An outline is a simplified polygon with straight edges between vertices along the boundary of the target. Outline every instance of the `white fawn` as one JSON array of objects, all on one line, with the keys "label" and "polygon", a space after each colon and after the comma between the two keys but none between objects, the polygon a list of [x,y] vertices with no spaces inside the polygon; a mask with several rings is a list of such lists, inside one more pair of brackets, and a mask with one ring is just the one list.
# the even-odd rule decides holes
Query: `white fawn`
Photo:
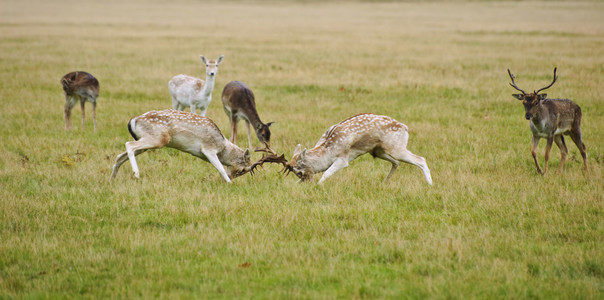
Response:
[{"label": "white fawn", "polygon": [[66,129],[71,129],[71,111],[78,101],[80,102],[82,117],[81,123],[82,129],[84,129],[85,119],[85,102],[88,102],[92,103],[93,113],[93,118],[94,130],[97,131],[96,112],[96,101],[99,94],[99,82],[94,76],[86,72],[80,71],[75,71],[67,74],[62,77],[61,82],[65,95],[66,100],[64,110],[64,116],[66,124]]},{"label": "white fawn", "polygon": [[215,77],[218,71],[218,67],[225,55],[221,55],[217,60],[208,60],[202,55],[199,56],[205,65],[206,75],[206,79],[205,81],[198,78],[182,74],[173,77],[168,83],[173,106],[172,104],[173,109],[183,111],[186,107],[190,107],[192,113],[196,113],[197,109],[200,109],[200,115],[205,116],[207,109],[211,102],[212,98],[212,92],[214,88],[215,81]]},{"label": "white fawn", "polygon": [[231,131],[230,141],[236,144],[237,138],[237,122],[242,119],[245,120],[247,127],[247,133],[249,149],[252,149],[252,145],[250,127],[250,122],[253,127],[257,137],[264,147],[264,150],[270,150],[270,139],[271,133],[269,127],[274,123],[272,122],[265,124],[261,121],[256,109],[255,98],[253,92],[244,83],[237,81],[233,81],[225,85],[222,94],[222,100],[224,109],[227,115],[230,119]]},{"label": "white fawn", "polygon": [[[265,157],[260,161],[254,164],[250,163],[250,154],[249,150],[244,151],[226,139],[219,129],[211,119],[191,113],[168,109],[161,111],[150,111],[131,119],[128,124],[128,128],[135,141],[126,142],[126,152],[118,155],[111,175],[111,179],[115,178],[116,174],[120,167],[125,161],[130,160],[135,178],[140,177],[135,157],[149,149],[157,149],[165,147],[173,148],[193,155],[211,163],[218,171],[223,179],[230,183],[232,179],[248,172],[253,172],[256,166],[262,164],[263,160],[269,160],[273,157]],[[223,166],[228,167],[228,175]]]},{"label": "white fawn", "polygon": [[[525,118],[530,121],[530,128],[533,135],[531,152],[538,172],[543,175],[547,172],[548,166],[548,161],[551,148],[553,141],[559,147],[561,154],[561,158],[558,173],[561,173],[568,151],[563,135],[569,135],[579,150],[583,159],[585,171],[588,171],[586,156],[586,148],[582,141],[581,130],[581,125],[582,113],[580,107],[569,99],[548,99],[546,93],[538,94],[542,91],[549,88],[555,83],[557,78],[556,73],[557,68],[554,68],[554,74],[553,81],[547,86],[531,93],[527,93],[516,85],[514,80],[514,76],[508,68],[508,73],[512,81],[510,85],[523,94],[512,94],[515,98],[522,101],[525,109]],[[545,152],[545,170],[542,170],[537,160],[536,149],[541,138],[545,138],[547,141]]]},{"label": "white fawn", "polygon": [[[314,173],[325,172],[318,183],[321,183],[338,171],[347,166],[349,162],[366,153],[370,153],[374,157],[389,161],[392,165],[391,169],[384,181],[388,180],[401,162],[409,163],[421,168],[428,183],[432,184],[431,174],[424,158],[416,155],[407,150],[408,132],[407,126],[387,116],[371,114],[366,113],[353,116],[329,128],[318,141],[314,148],[301,150],[301,145],[297,146],[290,162],[280,161],[285,167],[285,171],[292,172],[303,181],[310,180]],[[270,162],[276,162],[275,158]]]}]

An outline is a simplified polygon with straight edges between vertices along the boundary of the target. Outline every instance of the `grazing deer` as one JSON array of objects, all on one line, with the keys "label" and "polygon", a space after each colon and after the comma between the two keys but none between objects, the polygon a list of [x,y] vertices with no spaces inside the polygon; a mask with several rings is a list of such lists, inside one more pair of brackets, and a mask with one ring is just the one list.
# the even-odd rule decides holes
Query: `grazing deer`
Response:
[{"label": "grazing deer", "polygon": [[96,112],[96,100],[99,94],[99,82],[94,76],[86,72],[80,71],[75,71],[67,74],[62,77],[61,82],[65,95],[66,100],[64,110],[64,116],[67,130],[71,129],[71,111],[78,101],[80,102],[82,117],[82,129],[84,129],[85,119],[85,101],[92,102],[94,130],[97,131]]},{"label": "grazing deer", "polygon": [[225,55],[221,55],[217,60],[207,60],[203,55],[199,56],[206,67],[206,79],[205,81],[198,78],[182,74],[173,77],[169,82],[169,86],[170,94],[172,99],[173,109],[183,111],[186,107],[190,107],[192,113],[195,113],[199,107],[201,116],[205,116],[207,109],[211,102],[212,98],[212,92],[214,88],[215,80],[215,76],[218,71],[218,67]]},{"label": "grazing deer", "polygon": [[[165,147],[173,148],[193,155],[211,163],[218,171],[223,179],[230,183],[231,179],[253,171],[262,161],[254,164],[250,163],[250,154],[249,150],[244,151],[226,139],[219,129],[211,119],[191,113],[168,109],[161,111],[151,111],[131,119],[128,124],[128,128],[135,141],[126,142],[126,152],[118,155],[111,175],[111,179],[115,178],[116,174],[120,167],[126,160],[130,160],[135,178],[140,177],[135,157],[149,149],[157,149]],[[263,157],[263,160],[269,160],[273,157]],[[225,171],[223,165],[227,166],[229,174]]]},{"label": "grazing deer", "polygon": [[274,123],[270,122],[266,124],[262,123],[256,110],[255,98],[253,92],[244,83],[237,81],[232,81],[225,86],[222,93],[222,100],[224,109],[227,115],[230,119],[231,129],[231,134],[230,141],[236,144],[237,138],[237,124],[240,119],[246,120],[249,148],[252,149],[252,145],[250,127],[250,123],[251,123],[260,142],[264,145],[264,149],[270,150],[270,135],[271,135],[269,127]]},{"label": "grazing deer", "polygon": [[281,162],[285,167],[285,171],[292,172],[303,181],[309,180],[314,173],[325,172],[318,183],[321,183],[338,171],[347,166],[349,162],[368,152],[373,156],[390,162],[393,166],[384,181],[388,180],[401,162],[409,163],[421,168],[428,183],[432,184],[431,174],[424,158],[416,155],[407,150],[408,132],[407,126],[387,116],[371,114],[358,114],[330,127],[323,135],[312,150],[302,149],[299,144],[295,150],[290,163]]},{"label": "grazing deer", "polygon": [[[554,141],[561,151],[561,161],[559,166],[558,173],[561,172],[568,152],[563,135],[569,135],[578,148],[583,159],[585,169],[587,172],[586,148],[582,141],[581,132],[581,123],[582,113],[580,107],[569,99],[547,99],[547,94],[538,94],[542,91],[549,88],[555,83],[557,78],[556,73],[557,68],[554,68],[554,74],[553,81],[547,86],[531,93],[527,93],[516,85],[514,80],[514,76],[508,68],[508,73],[512,81],[510,85],[523,94],[512,94],[515,98],[522,101],[525,109],[525,118],[530,121],[530,128],[533,134],[531,153],[533,157],[538,172],[543,175],[547,172],[549,155],[551,147]],[[542,170],[538,162],[536,154],[536,149],[541,138],[546,138],[547,142],[545,153],[545,170]]]}]

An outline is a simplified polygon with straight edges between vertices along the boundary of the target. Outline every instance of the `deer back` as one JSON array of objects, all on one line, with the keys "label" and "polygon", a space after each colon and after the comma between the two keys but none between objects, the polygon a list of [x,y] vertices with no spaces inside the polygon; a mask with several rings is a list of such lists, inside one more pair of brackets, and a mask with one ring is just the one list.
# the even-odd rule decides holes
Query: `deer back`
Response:
[{"label": "deer back", "polygon": [[373,153],[379,149],[388,153],[394,147],[401,147],[406,148],[407,136],[407,126],[387,116],[371,114],[360,114],[349,118],[329,128],[322,136],[313,149],[300,151],[299,147],[294,151],[294,155],[289,163],[293,166],[300,165],[304,168],[309,165],[308,160],[314,160],[312,172],[317,172],[324,171],[338,157],[347,157],[351,160],[365,153]]},{"label": "deer back", "polygon": [[62,77],[61,82],[63,89],[66,94],[70,96],[74,94],[79,94],[83,96],[87,96],[95,98],[98,97],[99,91],[99,83],[97,79],[92,75],[86,72],[82,71],[75,71],[67,74]]},{"label": "deer back", "polygon": [[201,147],[208,149],[214,149],[219,152],[224,150],[226,140],[217,126],[211,119],[192,113],[169,109],[161,111],[150,111],[132,119],[129,124],[132,136],[137,140],[146,137],[160,139],[168,147],[174,148],[198,156]]}]

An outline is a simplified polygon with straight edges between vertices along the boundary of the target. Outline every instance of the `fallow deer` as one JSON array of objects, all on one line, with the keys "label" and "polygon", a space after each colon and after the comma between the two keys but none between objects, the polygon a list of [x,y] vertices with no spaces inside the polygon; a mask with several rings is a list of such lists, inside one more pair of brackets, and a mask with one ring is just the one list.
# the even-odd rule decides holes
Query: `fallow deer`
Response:
[{"label": "fallow deer", "polygon": [[392,165],[391,169],[384,181],[389,180],[401,161],[421,168],[428,183],[432,184],[431,174],[424,158],[416,155],[407,150],[408,134],[408,127],[390,117],[366,113],[353,116],[329,128],[318,141],[314,148],[301,150],[301,145],[297,145],[290,163],[283,162],[286,171],[292,172],[303,181],[311,180],[314,173],[325,172],[318,183],[321,183],[338,171],[347,166],[349,162],[366,153],[370,153],[374,157],[389,161]]},{"label": "fallow deer", "polygon": [[237,124],[241,119],[245,120],[247,127],[247,133],[249,148],[252,149],[252,145],[250,127],[251,122],[257,137],[264,147],[264,149],[270,151],[270,137],[271,133],[269,127],[274,123],[272,122],[265,124],[261,121],[256,109],[255,98],[252,90],[243,83],[239,81],[232,81],[225,86],[222,93],[222,101],[225,112],[230,119],[231,131],[230,141],[236,144],[237,140]]},{"label": "fallow deer", "polygon": [[[131,119],[128,124],[128,129],[135,141],[126,142],[126,152],[118,155],[111,175],[111,179],[115,178],[118,170],[125,161],[130,160],[135,178],[140,177],[135,157],[149,149],[157,149],[165,147],[173,148],[193,155],[211,163],[218,171],[223,179],[230,183],[232,179],[249,172],[253,172],[255,167],[262,164],[265,160],[270,160],[272,156],[263,158],[253,165],[250,161],[250,154],[249,150],[244,151],[226,139],[219,129],[211,119],[191,113],[169,109],[161,111],[150,111]],[[224,167],[228,166],[228,175]]]},{"label": "fallow deer", "polygon": [[61,82],[65,95],[64,117],[66,124],[66,129],[71,129],[71,111],[78,101],[80,102],[82,117],[81,123],[82,129],[84,129],[85,119],[85,102],[89,102],[92,103],[93,113],[93,118],[94,130],[97,131],[96,112],[96,101],[99,94],[99,81],[92,75],[83,71],[75,71],[67,74],[62,77]]},{"label": "fallow deer", "polygon": [[[557,80],[556,72],[557,68],[554,68],[554,73],[553,80],[549,85],[531,93],[527,93],[516,85],[513,73],[508,69],[509,78],[513,81],[509,84],[523,94],[512,94],[515,98],[522,101],[525,109],[525,118],[530,121],[529,125],[533,135],[531,152],[538,172],[543,175],[547,172],[548,166],[548,161],[551,148],[553,141],[559,147],[561,154],[561,159],[558,171],[559,174],[562,170],[568,151],[563,135],[569,135],[578,148],[583,159],[585,169],[587,172],[586,148],[582,141],[581,130],[581,125],[582,113],[580,107],[569,99],[548,99],[546,93],[538,94],[542,91],[551,87]],[[545,152],[545,170],[542,170],[537,160],[536,149],[541,138],[546,138],[547,142]]]},{"label": "fallow deer", "polygon": [[190,107],[192,113],[196,113],[197,109],[200,109],[200,115],[205,116],[207,109],[211,102],[212,98],[212,92],[214,88],[215,81],[215,77],[218,71],[218,67],[225,55],[221,55],[217,60],[208,60],[202,55],[199,56],[205,65],[206,75],[206,79],[205,81],[198,78],[182,74],[174,76],[168,83],[173,106],[173,109],[183,111],[186,107]]}]

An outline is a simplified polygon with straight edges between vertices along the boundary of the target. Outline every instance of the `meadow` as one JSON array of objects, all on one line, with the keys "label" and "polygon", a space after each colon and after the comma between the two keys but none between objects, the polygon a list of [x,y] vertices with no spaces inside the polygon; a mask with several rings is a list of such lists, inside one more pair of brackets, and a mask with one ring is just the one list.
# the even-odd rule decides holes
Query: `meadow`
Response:
[{"label": "meadow", "polygon": [[[604,3],[599,1],[446,1],[442,2],[222,1],[148,1],[2,0],[0,8],[0,298],[154,298],[295,299],[299,298],[494,299],[604,299],[604,47]],[[264,122],[273,121],[271,147],[290,158],[297,143],[310,149],[328,127],[352,115],[365,112],[389,115],[410,127],[409,150],[426,158],[435,184],[428,186],[419,168],[402,164],[387,183],[383,182],[391,164],[364,155],[321,185],[297,182],[297,178],[280,174],[278,165],[267,165],[254,176],[245,175],[227,185],[209,163],[172,149],[153,150],[137,157],[142,178],[133,178],[129,162],[123,165],[114,182],[108,181],[113,163],[131,138],[126,126],[129,119],[145,112],[172,107],[166,82],[177,73],[204,77],[200,54],[212,59],[224,54],[208,114],[228,138],[229,124],[219,97],[223,86],[233,80],[243,81],[255,91],[259,115]],[[580,154],[568,137],[569,158],[561,174],[556,173],[561,154],[554,145],[546,176],[537,174],[530,152],[531,135],[521,102],[513,98],[506,69],[517,75],[516,84],[527,90],[539,89],[551,82],[553,68],[557,66],[559,79],[547,92],[551,98],[570,98],[581,106],[583,139],[587,147],[589,174],[583,170]],[[98,132],[92,129],[91,107],[88,103],[85,128],[81,130],[79,105],[72,110],[74,129],[66,132],[63,117],[64,98],[59,79],[75,69],[90,72],[99,79],[101,91],[97,106]],[[240,123],[239,146],[246,147],[245,129]],[[543,139],[537,153],[542,164],[545,144]]]}]

